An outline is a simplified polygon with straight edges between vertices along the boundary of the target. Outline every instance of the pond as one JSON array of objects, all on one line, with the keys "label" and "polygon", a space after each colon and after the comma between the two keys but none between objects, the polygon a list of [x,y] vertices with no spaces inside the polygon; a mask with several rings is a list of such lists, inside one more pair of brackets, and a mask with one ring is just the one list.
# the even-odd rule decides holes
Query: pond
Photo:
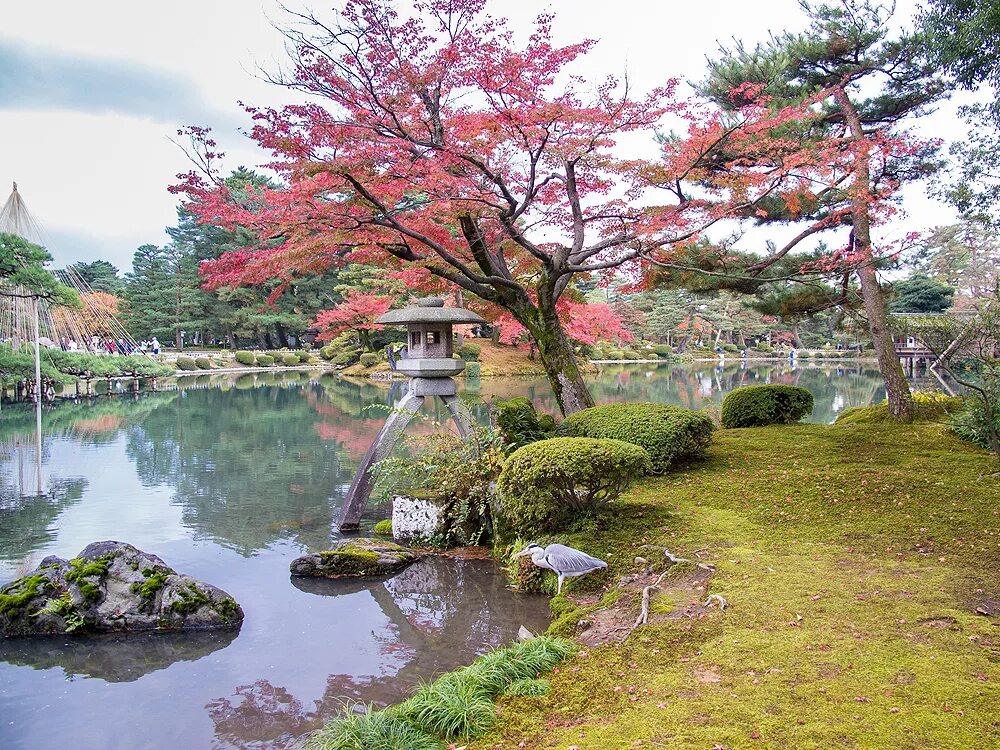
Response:
[{"label": "pond", "polygon": [[[357,463],[386,415],[383,408],[400,395],[401,386],[301,373],[183,378],[177,390],[54,405],[44,410],[41,481],[45,495],[37,496],[33,410],[6,406],[0,414],[0,583],[18,577],[50,553],[70,558],[94,540],[118,539],[159,555],[172,567],[228,590],[244,607],[247,617],[239,632],[0,640],[0,746],[6,749],[73,746],[84,748],[282,748],[336,714],[348,702],[396,702],[421,680],[466,663],[488,648],[511,641],[522,624],[537,632],[548,622],[547,599],[512,593],[490,561],[437,558],[422,561],[390,579],[364,582],[291,580],[287,564],[303,552],[328,548],[338,537],[334,524]],[[795,383],[809,388],[817,398],[813,421],[829,422],[844,408],[884,398],[878,374],[864,365],[790,367],[787,363],[718,366],[698,363],[686,366],[648,365],[607,366],[592,381],[597,401],[654,400],[698,408],[720,404],[725,393],[739,385],[768,382]],[[549,411],[556,411],[552,395],[543,379],[487,379],[464,390],[479,418],[485,417],[484,401],[524,394]],[[373,509],[364,526],[386,515],[384,509]]]}]

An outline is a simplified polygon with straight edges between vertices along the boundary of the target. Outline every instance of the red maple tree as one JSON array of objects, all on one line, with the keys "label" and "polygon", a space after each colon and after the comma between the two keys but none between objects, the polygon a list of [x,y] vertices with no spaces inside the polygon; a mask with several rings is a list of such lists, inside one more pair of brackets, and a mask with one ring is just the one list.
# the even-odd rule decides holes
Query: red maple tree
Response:
[{"label": "red maple tree", "polygon": [[[730,110],[692,104],[675,95],[675,79],[639,98],[613,76],[596,85],[571,74],[570,65],[594,45],[592,39],[561,47],[551,44],[552,15],[540,15],[528,40],[517,42],[503,21],[484,13],[485,0],[417,0],[412,15],[402,15],[384,0],[349,0],[330,23],[310,14],[294,14],[295,26],[286,30],[293,56],[291,69],[277,81],[308,96],[308,102],[279,109],[251,109],[254,139],[274,156],[269,166],[282,178],[282,186],[234,197],[214,171],[220,155],[205,128],[190,129],[200,170],[189,172],[174,189],[188,194],[188,207],[208,222],[249,227],[267,245],[229,253],[202,266],[210,285],[237,285],[292,278],[349,262],[378,264],[393,273],[414,267],[500,308],[532,337],[562,411],[568,413],[593,404],[559,313],[560,301],[575,277],[627,268],[638,279],[656,258],[669,259],[673,248],[685,246],[718,221],[751,216],[758,202],[777,192],[789,200],[810,186],[797,169],[825,156],[814,144],[801,148],[780,130],[785,121],[812,117],[809,100],[786,108],[762,106],[758,100]],[[618,154],[618,137],[635,131],[655,136],[669,120],[686,132],[665,142],[662,158],[624,158]],[[767,168],[727,172],[719,167],[743,150],[757,154],[762,148],[778,156]]]},{"label": "red maple tree", "polygon": [[370,332],[384,327],[373,321],[392,307],[392,298],[376,294],[361,292],[357,290],[349,290],[342,302],[332,309],[323,311],[318,314],[313,325],[319,331],[317,338],[323,341],[330,340],[343,331],[352,330],[358,333],[363,347],[370,350]]}]

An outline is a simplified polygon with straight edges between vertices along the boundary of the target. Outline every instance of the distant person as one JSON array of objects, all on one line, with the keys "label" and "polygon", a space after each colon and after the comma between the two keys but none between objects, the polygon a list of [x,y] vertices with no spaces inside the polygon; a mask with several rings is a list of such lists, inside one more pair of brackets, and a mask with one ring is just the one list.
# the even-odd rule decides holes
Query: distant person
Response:
[{"label": "distant person", "polygon": [[158,356],[160,352],[160,343],[154,335],[151,340],[150,345],[152,352],[154,356]]}]

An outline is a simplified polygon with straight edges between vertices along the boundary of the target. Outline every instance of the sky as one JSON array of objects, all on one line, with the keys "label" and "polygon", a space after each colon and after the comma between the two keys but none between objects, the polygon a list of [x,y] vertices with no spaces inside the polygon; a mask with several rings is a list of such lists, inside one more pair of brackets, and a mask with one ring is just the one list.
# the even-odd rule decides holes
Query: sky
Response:
[{"label": "sky", "polygon": [[[293,101],[294,94],[264,81],[259,70],[275,71],[286,61],[283,36],[274,28],[288,17],[273,0],[174,0],[168,3],[138,3],[133,0],[51,0],[47,2],[7,4],[0,32],[0,203],[16,180],[22,197],[45,231],[43,241],[59,266],[75,261],[105,258],[126,271],[138,245],[166,243],[164,228],[175,223],[178,200],[166,188],[191,166],[173,140],[179,127],[192,123],[212,127],[229,167],[262,165],[268,156],[240,132],[250,121],[238,102],[274,106]],[[507,0],[489,5],[494,16],[507,17],[516,31],[527,30],[539,11],[555,12],[554,34],[561,44],[594,37],[600,42],[577,69],[592,80],[627,72],[634,89],[644,92],[671,77],[697,81],[705,75],[705,57],[735,37],[751,44],[766,39],[769,33],[803,29],[805,21],[796,0],[704,0],[694,3],[675,0],[552,0],[548,3]],[[928,198],[922,186],[911,186],[905,195],[908,216],[890,231],[899,234],[953,221],[953,210]],[[948,140],[962,136],[963,127],[955,112],[958,102],[948,102],[919,125],[923,133]],[[918,0],[898,0],[897,17],[904,22],[912,16]],[[323,10],[334,3],[286,0],[287,8]]]}]

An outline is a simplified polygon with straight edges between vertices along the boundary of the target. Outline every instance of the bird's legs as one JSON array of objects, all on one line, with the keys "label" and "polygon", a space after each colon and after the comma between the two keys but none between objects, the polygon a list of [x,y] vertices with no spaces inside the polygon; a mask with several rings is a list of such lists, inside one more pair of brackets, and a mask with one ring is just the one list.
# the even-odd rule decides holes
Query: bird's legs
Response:
[{"label": "bird's legs", "polygon": [[563,584],[564,578],[562,575],[558,575],[557,594],[558,596],[561,592],[561,587]]}]

